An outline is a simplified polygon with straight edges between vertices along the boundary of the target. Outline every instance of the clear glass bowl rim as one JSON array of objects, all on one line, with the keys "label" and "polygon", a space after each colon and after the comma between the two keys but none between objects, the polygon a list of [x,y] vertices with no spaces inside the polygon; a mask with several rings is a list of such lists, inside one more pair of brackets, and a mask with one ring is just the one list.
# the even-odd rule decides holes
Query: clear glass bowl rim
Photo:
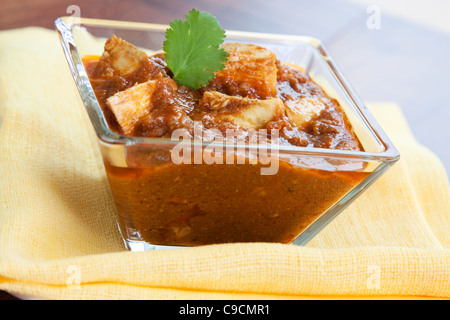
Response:
[{"label": "clear glass bowl rim", "polygon": [[[93,126],[98,137],[103,143],[112,144],[121,144],[127,146],[147,144],[156,145],[174,146],[179,142],[168,139],[141,137],[130,137],[117,134],[109,129],[88,77],[72,33],[72,28],[76,26],[115,28],[143,31],[159,31],[163,32],[170,26],[160,24],[86,18],[75,18],[66,16],[55,19],[55,27],[60,39],[62,47],[80,95],[86,108]],[[355,151],[288,146],[276,146],[281,155],[283,152],[295,155],[303,155],[327,157],[345,159],[357,159],[366,161],[395,162],[399,159],[400,154],[387,135],[354,90],[341,71],[325,49],[320,40],[309,36],[248,32],[244,31],[226,30],[226,35],[238,39],[250,39],[283,43],[302,42],[310,45],[316,49],[327,65],[352,102],[351,106],[373,138],[383,146],[383,150],[376,152]],[[245,146],[250,149],[258,146]]]}]

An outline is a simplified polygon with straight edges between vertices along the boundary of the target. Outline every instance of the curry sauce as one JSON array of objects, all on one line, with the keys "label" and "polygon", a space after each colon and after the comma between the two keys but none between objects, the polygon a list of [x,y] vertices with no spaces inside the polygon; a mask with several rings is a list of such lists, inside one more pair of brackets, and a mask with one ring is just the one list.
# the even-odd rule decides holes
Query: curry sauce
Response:
[{"label": "curry sauce", "polygon": [[[126,136],[170,138],[176,130],[183,129],[189,137],[195,137],[195,124],[200,122],[205,133],[203,139],[214,140],[218,135],[205,134],[210,130],[225,135],[228,130],[236,130],[246,137],[251,132],[267,131],[269,140],[274,140],[273,132],[277,132],[276,144],[291,147],[323,148],[358,151],[363,149],[337,101],[329,97],[308,75],[302,68],[279,61],[273,52],[253,44],[226,43],[222,46],[229,54],[224,70],[217,72],[211,82],[196,90],[178,84],[173,78],[162,53],[148,54],[114,35],[105,44],[105,50],[101,57],[86,57],[84,61],[91,83],[107,122],[112,131]],[[340,171],[300,166],[280,157],[276,175],[262,175],[260,169],[265,166],[260,161],[241,163],[236,162],[224,164],[174,164],[168,152],[162,151],[157,164],[148,160],[147,154],[128,152],[128,167],[119,167],[105,161],[106,170],[118,211],[121,230],[127,230],[149,243],[163,245],[198,245],[216,243],[261,241],[290,243],[317,218],[335,204],[368,175],[362,170]]]}]

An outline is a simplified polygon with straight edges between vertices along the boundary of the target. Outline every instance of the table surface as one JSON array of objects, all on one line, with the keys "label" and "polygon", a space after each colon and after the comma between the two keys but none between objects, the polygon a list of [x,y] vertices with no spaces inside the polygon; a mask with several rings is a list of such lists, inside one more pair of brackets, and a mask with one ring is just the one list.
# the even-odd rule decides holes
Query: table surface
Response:
[{"label": "table surface", "polygon": [[[384,6],[386,2],[376,5],[377,1],[318,0],[314,1],[300,0],[230,0],[226,1],[210,0],[155,0],[103,1],[79,0],[75,2],[63,0],[2,0],[2,9],[0,13],[0,30],[33,26],[52,28],[56,17],[73,14],[69,7],[76,2],[82,17],[158,23],[165,24],[176,18],[182,18],[192,7],[215,14],[222,27],[228,29],[260,32],[310,35],[320,39],[361,98],[367,102],[395,102],[400,105],[417,140],[438,155],[446,168],[450,173],[450,134],[447,128],[450,116],[450,29],[427,25],[420,21],[400,17]],[[0,300],[17,299],[4,291],[0,291]],[[412,1],[416,4],[421,1]]]}]

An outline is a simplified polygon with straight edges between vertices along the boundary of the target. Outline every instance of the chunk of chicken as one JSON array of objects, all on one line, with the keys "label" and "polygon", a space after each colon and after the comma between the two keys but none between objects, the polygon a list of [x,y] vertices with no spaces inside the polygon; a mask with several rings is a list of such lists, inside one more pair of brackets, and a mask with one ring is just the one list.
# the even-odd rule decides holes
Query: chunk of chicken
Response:
[{"label": "chunk of chicken", "polygon": [[279,98],[273,98],[265,100],[253,99],[235,96],[231,96],[214,91],[209,92],[205,92],[200,102],[201,107],[209,109],[208,116],[212,117],[215,121],[230,122],[240,127],[250,129],[258,129],[262,127],[277,116],[281,116],[284,112],[284,106],[282,102]]},{"label": "chunk of chicken", "polygon": [[115,116],[118,123],[122,129],[125,135],[132,135],[136,126],[142,119],[150,114],[151,108],[151,98],[155,88],[156,82],[154,79],[153,81],[149,81],[139,84],[137,84],[123,91],[119,92],[108,98],[106,104]]},{"label": "chunk of chicken", "polygon": [[289,100],[285,102],[286,114],[293,125],[300,128],[303,124],[307,123],[315,117],[319,116],[319,115],[326,107],[326,101],[324,101],[324,98],[304,98],[296,100]]},{"label": "chunk of chicken", "polygon": [[275,97],[277,92],[277,78],[276,55],[271,51],[259,46],[253,44],[233,43],[227,43],[220,46],[228,52],[228,59],[223,70],[216,72],[215,77],[212,81],[212,85],[216,87],[218,91],[224,92],[230,95],[237,95],[251,98],[264,99]]},{"label": "chunk of chicken", "polygon": [[105,50],[102,55],[100,59],[107,62],[113,69],[117,71],[122,75],[126,76],[136,71],[143,66],[149,63],[149,56],[143,51],[137,48],[131,44],[124,40],[112,34],[111,38],[106,41],[104,48]]}]

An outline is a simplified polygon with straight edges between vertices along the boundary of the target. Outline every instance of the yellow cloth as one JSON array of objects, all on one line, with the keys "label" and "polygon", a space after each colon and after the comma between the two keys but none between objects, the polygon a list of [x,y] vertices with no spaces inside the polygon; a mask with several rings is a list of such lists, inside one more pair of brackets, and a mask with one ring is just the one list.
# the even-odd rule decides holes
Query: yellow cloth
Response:
[{"label": "yellow cloth", "polygon": [[401,152],[402,159],[306,246],[271,244],[231,244],[172,250],[133,253],[125,251],[114,220],[114,209],[95,135],[77,92],[57,37],[53,31],[36,28],[0,31],[0,113],[3,119],[3,126],[0,132],[0,289],[28,296],[51,299],[233,299],[364,298],[450,298],[450,193],[445,171],[437,157],[415,141],[399,108],[394,104],[371,105],[373,112]]}]

